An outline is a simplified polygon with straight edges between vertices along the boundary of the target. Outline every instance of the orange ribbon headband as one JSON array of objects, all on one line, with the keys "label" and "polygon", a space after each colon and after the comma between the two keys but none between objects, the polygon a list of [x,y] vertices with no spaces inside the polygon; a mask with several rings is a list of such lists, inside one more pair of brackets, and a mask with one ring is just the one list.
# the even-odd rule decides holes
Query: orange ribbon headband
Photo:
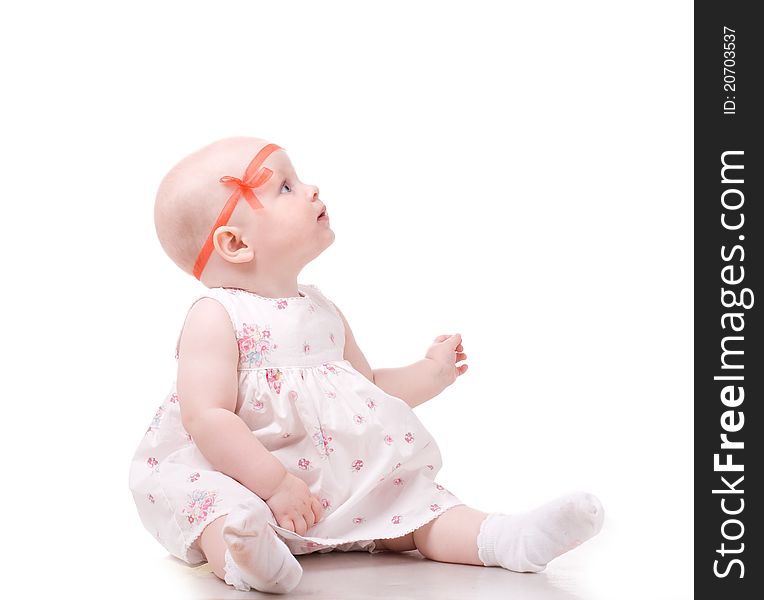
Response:
[{"label": "orange ribbon headband", "polygon": [[252,208],[256,210],[264,207],[252,190],[265,184],[271,177],[273,173],[270,169],[261,166],[268,156],[273,152],[282,148],[275,144],[268,144],[262,148],[250,163],[246,169],[242,179],[229,176],[224,176],[220,178],[219,182],[225,185],[232,185],[236,186],[217,218],[196,260],[193,271],[194,276],[199,280],[213,250],[213,235],[217,228],[227,224],[239,200],[243,196]]}]

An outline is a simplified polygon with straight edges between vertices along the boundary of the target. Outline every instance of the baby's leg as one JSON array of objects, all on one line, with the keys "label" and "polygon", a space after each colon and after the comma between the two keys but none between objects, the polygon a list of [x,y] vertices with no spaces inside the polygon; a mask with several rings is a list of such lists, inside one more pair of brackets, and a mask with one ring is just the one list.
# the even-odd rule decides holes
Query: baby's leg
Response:
[{"label": "baby's leg", "polygon": [[556,499],[532,511],[520,514],[484,513],[463,505],[455,506],[409,535],[391,540],[376,540],[383,550],[402,551],[417,549],[427,558],[442,562],[503,567],[518,572],[541,572],[551,560],[575,547],[600,531],[605,513],[597,498],[589,494],[579,492]]},{"label": "baby's leg", "polygon": [[419,552],[427,558],[435,561],[476,565],[483,565],[478,555],[478,547],[476,542],[482,523],[488,515],[482,512],[464,505],[459,505],[447,510],[437,518],[423,526],[413,532],[413,540]]},{"label": "baby's leg", "polygon": [[199,545],[215,575],[222,580],[225,580],[225,573],[224,568],[225,562],[224,558],[226,547],[224,539],[222,535],[222,531],[226,516],[223,516],[216,519],[204,528],[200,537]]},{"label": "baby's leg", "polygon": [[375,540],[376,548],[393,552],[400,552],[419,550],[425,557],[442,562],[482,565],[478,557],[476,541],[482,521],[486,518],[487,514],[463,505],[458,505],[446,511],[437,518],[416,530],[398,538]]}]

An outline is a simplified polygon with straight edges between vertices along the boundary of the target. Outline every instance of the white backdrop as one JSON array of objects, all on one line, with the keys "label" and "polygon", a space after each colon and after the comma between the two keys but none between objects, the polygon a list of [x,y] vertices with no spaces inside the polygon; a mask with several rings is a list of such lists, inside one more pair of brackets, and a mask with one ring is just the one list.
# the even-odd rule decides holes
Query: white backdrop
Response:
[{"label": "white backdrop", "polygon": [[609,583],[639,571],[642,580],[619,596],[663,598],[690,597],[692,569],[692,3],[647,1],[638,6],[608,2],[388,2],[326,2],[80,2],[4,5],[0,22],[2,65],[3,276],[2,346],[4,563],[12,574],[2,585],[75,587],[86,597],[98,597],[108,586],[116,597],[176,588],[159,566],[167,553],[140,524],[127,484],[130,457],[174,377],[174,345],[190,302],[202,286],[166,258],[153,231],[153,199],[160,178],[180,157],[222,136],[262,136],[286,148],[302,180],[317,184],[330,211],[336,242],[301,273],[301,283],[315,283],[343,310],[372,368],[402,366],[420,359],[436,335],[461,332],[470,368],[464,377],[415,412],[437,438],[445,463],[438,479],[471,506],[487,511],[525,510],[574,488],[592,491],[604,502],[607,520],[602,535],[566,556],[593,598],[606,597]]}]

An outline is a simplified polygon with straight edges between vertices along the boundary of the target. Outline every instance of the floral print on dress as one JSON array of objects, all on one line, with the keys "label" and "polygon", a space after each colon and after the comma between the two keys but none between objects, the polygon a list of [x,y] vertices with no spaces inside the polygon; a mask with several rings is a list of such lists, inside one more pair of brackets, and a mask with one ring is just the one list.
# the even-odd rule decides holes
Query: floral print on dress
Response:
[{"label": "floral print on dress", "polygon": [[277,346],[272,344],[270,328],[266,328],[260,329],[258,325],[253,325],[246,323],[242,323],[242,328],[236,331],[237,340],[239,351],[239,366],[242,368],[257,368],[261,367],[263,363],[269,360],[268,354]]},{"label": "floral print on dress", "polygon": [[359,516],[352,518],[352,522],[356,525],[357,525],[361,524],[365,522],[365,518],[360,516]]},{"label": "floral print on dress", "polygon": [[187,504],[183,509],[182,514],[186,516],[189,524],[194,525],[206,521],[209,514],[214,514],[216,506],[220,504],[220,500],[216,497],[218,492],[213,491],[199,490],[195,490],[187,496]]},{"label": "floral print on dress", "polygon": [[384,480],[387,476],[388,475],[392,475],[397,469],[401,467],[401,463],[399,462],[392,467],[390,471],[387,475],[383,475],[378,481],[380,481]]},{"label": "floral print on dress", "polygon": [[333,439],[331,435],[327,435],[324,424],[319,427],[314,427],[315,432],[313,434],[314,445],[318,447],[322,456],[327,457],[336,450],[329,445]]},{"label": "floral print on dress", "polygon": [[351,471],[357,472],[360,471],[363,467],[364,465],[362,460],[358,459],[352,463]]},{"label": "floral print on dress", "polygon": [[280,394],[281,389],[284,378],[284,374],[280,369],[276,368],[266,369],[266,379],[270,388],[274,390],[276,394]]},{"label": "floral print on dress", "polygon": [[163,406],[160,406],[157,410],[152,420],[151,424],[148,428],[146,434],[153,430],[157,430],[161,421],[164,410]]},{"label": "floral print on dress", "polygon": [[400,524],[401,519],[401,515],[393,515],[391,519],[391,523],[396,524]]},{"label": "floral print on dress", "polygon": [[336,375],[338,375],[339,374],[335,367],[331,364],[331,363],[327,362],[322,364],[323,370],[324,368],[323,374],[327,376],[330,372]]}]

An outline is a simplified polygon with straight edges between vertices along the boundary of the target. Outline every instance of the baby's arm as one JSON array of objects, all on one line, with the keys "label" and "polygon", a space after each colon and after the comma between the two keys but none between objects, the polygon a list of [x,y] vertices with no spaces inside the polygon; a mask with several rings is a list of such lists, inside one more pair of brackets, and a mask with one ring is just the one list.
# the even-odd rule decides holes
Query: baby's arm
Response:
[{"label": "baby's arm", "polygon": [[177,388],[183,426],[201,452],[214,468],[238,481],[264,500],[269,499],[286,475],[286,469],[263,445],[235,412],[238,393],[238,348],[226,310],[216,300],[204,298],[196,302],[189,312],[181,334],[178,358]]},{"label": "baby's arm", "polygon": [[448,383],[442,375],[442,369],[437,362],[429,358],[425,358],[405,367],[395,368],[372,369],[356,342],[351,329],[344,315],[335,305],[343,321],[345,329],[345,341],[344,358],[350,362],[356,370],[388,394],[402,399],[412,408],[436,396],[446,388]]}]

